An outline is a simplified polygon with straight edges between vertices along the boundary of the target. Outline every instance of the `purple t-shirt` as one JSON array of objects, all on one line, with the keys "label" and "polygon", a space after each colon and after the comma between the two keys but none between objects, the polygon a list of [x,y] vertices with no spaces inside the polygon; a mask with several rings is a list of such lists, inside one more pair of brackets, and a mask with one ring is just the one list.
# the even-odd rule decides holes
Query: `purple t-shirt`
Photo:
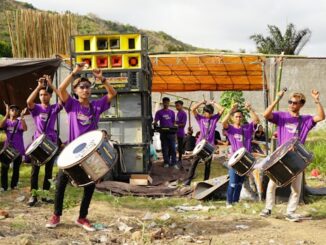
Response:
[{"label": "purple t-shirt", "polygon": [[[176,124],[178,125],[177,136],[178,137],[184,137],[185,135],[185,130],[184,132],[185,125],[187,121],[187,115],[185,111],[183,110],[181,110],[177,112],[176,119]],[[183,126],[179,126],[179,124],[183,124]]]},{"label": "purple t-shirt", "polygon": [[277,132],[278,144],[279,146],[283,144],[294,137],[299,137],[301,143],[304,144],[306,139],[309,132],[316,124],[313,120],[313,116],[309,115],[301,115],[301,126],[300,133],[298,136],[296,132],[299,122],[299,117],[294,117],[288,112],[273,112],[273,118],[269,121],[277,125]]},{"label": "purple t-shirt", "polygon": [[[5,130],[7,138],[5,142],[5,146],[7,146],[9,143],[11,137],[12,137],[11,144],[15,149],[19,151],[21,155],[24,155],[25,151],[23,137],[23,132],[24,132],[22,124],[20,119],[13,121],[12,121],[9,119],[7,119],[3,127],[4,131]],[[15,134],[12,136],[16,123],[18,123],[17,127],[16,128]]]},{"label": "purple t-shirt", "polygon": [[101,113],[106,110],[110,108],[110,104],[108,101],[108,96],[103,96],[102,98],[95,100],[90,101],[90,107],[85,107],[81,105],[79,101],[69,96],[68,100],[64,104],[65,109],[68,114],[69,126],[69,143],[81,135],[92,130],[97,129],[97,126]]},{"label": "purple t-shirt", "polygon": [[199,143],[202,139],[206,139],[210,144],[214,145],[215,135],[215,130],[218,119],[219,121],[220,115],[221,114],[216,114],[211,117],[212,118],[207,118],[199,114],[197,114],[196,117],[195,117],[200,129],[200,138],[199,136],[196,143]]},{"label": "purple t-shirt", "polygon": [[159,120],[161,128],[162,127],[174,127],[175,119],[175,115],[174,111],[173,111],[169,109],[162,109],[158,111],[157,111],[155,115],[155,121],[158,122]]},{"label": "purple t-shirt", "polygon": [[230,124],[226,130],[226,131],[228,139],[231,145],[232,151],[233,153],[237,151],[239,149],[243,147],[245,147],[247,151],[251,152],[251,144],[252,136],[254,132],[256,125],[252,122],[248,124],[244,124],[239,128],[237,128]]},{"label": "purple t-shirt", "polygon": [[[58,103],[50,105],[48,107],[44,107],[40,104],[35,104],[34,108],[30,110],[32,116],[34,120],[34,122],[36,126],[36,130],[34,133],[34,139],[36,139],[44,132],[55,144],[56,143],[58,137],[56,132],[55,131],[55,123],[57,118],[57,114],[62,110],[62,106]],[[46,122],[50,111],[51,110],[50,118],[49,118],[47,127],[45,133],[44,131]]]}]

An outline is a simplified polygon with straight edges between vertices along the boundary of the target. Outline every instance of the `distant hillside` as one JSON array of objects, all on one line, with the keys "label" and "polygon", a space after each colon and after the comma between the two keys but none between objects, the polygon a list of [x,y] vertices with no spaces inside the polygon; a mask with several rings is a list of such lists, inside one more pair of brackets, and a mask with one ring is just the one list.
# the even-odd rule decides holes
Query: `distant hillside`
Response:
[{"label": "distant hillside", "polygon": [[[139,29],[133,26],[107,20],[104,20],[98,17],[94,14],[88,14],[87,16],[77,15],[78,30],[79,34],[100,33],[131,33],[140,32],[148,36],[149,40],[149,52],[187,51],[212,51],[212,50],[195,47],[189,44],[184,43],[176,39],[164,32],[149,31],[147,30]],[[30,4],[12,0],[0,0],[0,41],[3,41],[9,44],[10,43],[10,39],[4,12],[8,10],[23,9],[37,9]]]}]

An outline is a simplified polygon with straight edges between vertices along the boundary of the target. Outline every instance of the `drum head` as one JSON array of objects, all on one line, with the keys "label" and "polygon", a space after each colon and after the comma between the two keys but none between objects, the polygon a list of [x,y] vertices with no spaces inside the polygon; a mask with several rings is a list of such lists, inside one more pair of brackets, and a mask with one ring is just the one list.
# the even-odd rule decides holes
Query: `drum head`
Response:
[{"label": "drum head", "polygon": [[232,166],[240,160],[243,156],[247,150],[243,147],[239,149],[231,156],[231,158],[229,160],[228,165],[231,167]]},{"label": "drum head", "polygon": [[30,145],[26,151],[26,155],[28,155],[37,148],[44,139],[46,136],[45,134],[41,134],[37,139],[33,141],[31,145]]},{"label": "drum head", "polygon": [[206,143],[206,140],[204,139],[200,141],[195,147],[193,151],[193,154],[196,155],[202,150]]},{"label": "drum head", "polygon": [[65,147],[64,149],[59,156],[57,161],[58,167],[62,169],[69,168],[74,165],[77,164],[85,158],[91,153],[95,151],[101,143],[104,137],[103,132],[100,130],[95,130],[86,133],[77,138]]}]

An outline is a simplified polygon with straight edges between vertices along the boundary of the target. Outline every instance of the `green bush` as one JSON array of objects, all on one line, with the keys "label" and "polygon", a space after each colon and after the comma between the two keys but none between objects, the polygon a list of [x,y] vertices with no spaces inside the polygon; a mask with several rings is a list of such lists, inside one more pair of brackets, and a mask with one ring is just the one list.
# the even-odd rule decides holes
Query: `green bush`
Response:
[{"label": "green bush", "polygon": [[12,53],[11,46],[9,43],[2,41],[0,41],[0,57],[12,57]]}]

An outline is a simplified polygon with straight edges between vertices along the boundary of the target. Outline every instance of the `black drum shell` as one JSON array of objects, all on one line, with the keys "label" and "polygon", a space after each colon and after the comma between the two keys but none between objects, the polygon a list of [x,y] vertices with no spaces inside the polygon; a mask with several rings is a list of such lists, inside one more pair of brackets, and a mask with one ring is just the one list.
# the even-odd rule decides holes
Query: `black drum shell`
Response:
[{"label": "black drum shell", "polygon": [[255,164],[256,160],[252,154],[247,151],[245,151],[242,157],[236,162],[231,166],[236,172],[239,176],[243,176],[247,174],[248,174]]},{"label": "black drum shell", "polygon": [[53,158],[58,150],[58,146],[50,140],[48,136],[45,135],[45,136],[40,142],[37,147],[29,153],[28,154],[29,157],[33,160],[35,160],[31,162],[35,165],[39,166],[43,165]]},{"label": "black drum shell", "polygon": [[110,171],[112,170],[116,162],[117,153],[113,146],[111,146],[108,142],[103,140],[98,147],[87,156],[81,161],[72,166],[62,169],[70,178],[73,185],[81,187],[89,185],[99,180]]},{"label": "black drum shell", "polygon": [[207,142],[205,142],[205,143],[200,151],[196,154],[199,158],[204,159],[208,158],[209,157],[214,153],[215,147]]},{"label": "black drum shell", "polygon": [[8,165],[16,159],[20,154],[16,149],[11,146],[7,145],[0,151],[0,162],[4,164],[4,165]]}]

